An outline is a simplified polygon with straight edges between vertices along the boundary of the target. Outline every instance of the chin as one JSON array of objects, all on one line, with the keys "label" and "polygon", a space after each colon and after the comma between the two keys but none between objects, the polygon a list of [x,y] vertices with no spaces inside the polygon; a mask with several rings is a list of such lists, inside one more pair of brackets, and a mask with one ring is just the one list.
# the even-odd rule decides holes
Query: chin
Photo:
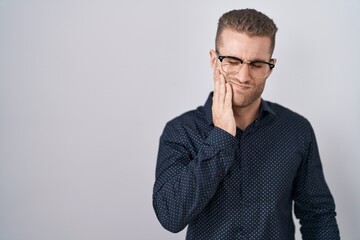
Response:
[{"label": "chin", "polygon": [[260,96],[253,95],[247,96],[242,95],[238,95],[233,98],[233,107],[241,108],[245,108],[248,107],[259,100],[260,98]]}]

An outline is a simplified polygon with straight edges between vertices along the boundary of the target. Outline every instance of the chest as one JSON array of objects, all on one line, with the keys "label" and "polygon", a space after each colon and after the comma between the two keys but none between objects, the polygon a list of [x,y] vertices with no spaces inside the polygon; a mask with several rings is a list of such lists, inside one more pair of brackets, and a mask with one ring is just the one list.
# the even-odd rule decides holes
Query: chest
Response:
[{"label": "chest", "polygon": [[272,200],[276,201],[283,198],[290,198],[291,193],[294,180],[297,176],[297,172],[304,157],[304,145],[298,136],[279,132],[275,135],[267,134],[264,132],[255,132],[247,133],[245,132],[237,136],[238,146],[235,162],[224,179],[222,185],[224,191],[232,195],[236,194],[241,197],[250,201],[263,201],[260,199]]}]

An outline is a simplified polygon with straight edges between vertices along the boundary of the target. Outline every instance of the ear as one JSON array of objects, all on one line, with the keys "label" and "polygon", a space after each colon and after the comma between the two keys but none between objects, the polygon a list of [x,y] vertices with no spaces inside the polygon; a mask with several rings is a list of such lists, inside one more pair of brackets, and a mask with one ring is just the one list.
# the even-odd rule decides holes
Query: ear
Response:
[{"label": "ear", "polygon": [[218,58],[217,57],[217,56],[214,50],[210,50],[209,55],[210,53],[210,64],[213,71],[215,71],[217,63]]},{"label": "ear", "polygon": [[[275,65],[276,65],[277,59],[274,58],[270,60],[270,63],[274,64]],[[267,77],[267,78],[272,74],[273,70],[273,68],[270,73]]]}]

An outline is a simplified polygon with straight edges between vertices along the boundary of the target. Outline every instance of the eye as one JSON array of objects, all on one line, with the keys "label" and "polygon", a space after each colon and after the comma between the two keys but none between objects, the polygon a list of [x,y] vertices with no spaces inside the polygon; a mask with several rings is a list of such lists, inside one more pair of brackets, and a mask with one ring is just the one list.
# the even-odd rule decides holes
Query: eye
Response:
[{"label": "eye", "polygon": [[258,68],[264,68],[267,64],[260,62],[253,62],[249,65],[251,65],[251,67]]},{"label": "eye", "polygon": [[238,60],[229,58],[225,58],[227,59],[223,59],[225,60],[224,63],[232,65],[238,65],[242,63]]}]

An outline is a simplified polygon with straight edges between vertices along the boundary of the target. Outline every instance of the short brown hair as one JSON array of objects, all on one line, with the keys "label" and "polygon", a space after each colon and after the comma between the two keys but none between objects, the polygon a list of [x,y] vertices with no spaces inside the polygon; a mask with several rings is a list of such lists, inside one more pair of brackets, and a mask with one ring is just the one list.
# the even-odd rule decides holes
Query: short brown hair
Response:
[{"label": "short brown hair", "polygon": [[215,42],[217,51],[220,43],[220,36],[224,29],[230,29],[238,32],[245,33],[250,37],[255,36],[265,36],[270,37],[271,41],[271,47],[270,52],[272,53],[274,49],[275,45],[275,38],[277,30],[277,27],[273,21],[273,20],[264,14],[256,10],[252,9],[242,9],[238,10],[233,10],[223,14],[219,19]]}]

